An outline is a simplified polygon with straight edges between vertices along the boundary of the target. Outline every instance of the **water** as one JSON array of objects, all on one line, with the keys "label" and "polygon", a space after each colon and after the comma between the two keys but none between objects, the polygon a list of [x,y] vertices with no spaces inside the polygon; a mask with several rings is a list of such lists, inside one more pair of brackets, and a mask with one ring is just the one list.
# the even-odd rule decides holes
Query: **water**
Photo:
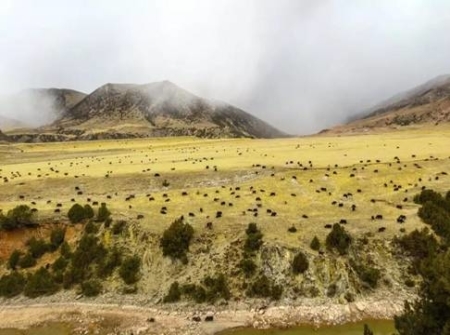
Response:
[{"label": "water", "polygon": [[374,320],[364,322],[352,323],[336,326],[326,326],[316,329],[311,326],[302,326],[284,330],[271,329],[269,330],[241,329],[226,331],[219,334],[221,335],[363,335],[363,331],[364,323],[368,324],[375,335],[391,335],[395,333],[394,321],[384,320]]},{"label": "water", "polygon": [[[231,330],[219,333],[222,335],[362,335],[364,323],[368,324],[374,333],[376,335],[391,335],[395,333],[394,322],[392,321],[366,321],[366,322],[343,324],[345,325],[324,327],[317,329],[310,326],[305,326],[297,327],[285,330],[278,330],[274,329],[268,330],[242,329]],[[62,323],[53,323],[51,324],[35,327],[26,330],[8,329],[0,329],[0,335],[70,335],[72,334],[70,326]]]},{"label": "water", "polygon": [[24,330],[12,329],[0,329],[0,335],[68,335],[72,334],[71,327],[65,324],[61,323],[54,323],[41,326],[33,327],[29,329]]}]

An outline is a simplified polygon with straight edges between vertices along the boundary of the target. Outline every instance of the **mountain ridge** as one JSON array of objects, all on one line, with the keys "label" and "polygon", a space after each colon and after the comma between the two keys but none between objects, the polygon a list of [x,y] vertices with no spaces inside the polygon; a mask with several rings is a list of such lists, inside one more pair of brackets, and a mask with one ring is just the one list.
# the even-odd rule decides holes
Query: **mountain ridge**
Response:
[{"label": "mountain ridge", "polygon": [[405,91],[397,94],[385,100],[371,108],[351,118],[346,124],[337,126],[324,132],[337,132],[341,133],[366,131],[378,129],[389,128],[395,129],[407,126],[419,126],[425,124],[439,124],[443,122],[450,122],[450,74],[444,74],[436,77],[422,84]]},{"label": "mountain ridge", "polygon": [[67,110],[71,108],[84,98],[87,94],[75,90],[62,88],[33,88],[23,90],[13,95],[3,97],[0,101],[0,115],[15,115],[14,120],[9,117],[0,118],[0,126],[4,125],[3,130],[10,130],[34,127],[46,124],[52,122],[58,118]]},{"label": "mountain ridge", "polygon": [[238,108],[226,103],[208,100],[197,96],[169,81],[167,80],[146,84],[120,84],[108,83],[101,86],[86,96],[74,106],[64,111],[58,119],[51,124],[40,129],[45,132],[55,132],[61,135],[69,135],[84,139],[107,138],[169,136],[194,136],[211,138],[226,137],[245,137],[264,138],[283,137],[287,135],[256,117]]}]

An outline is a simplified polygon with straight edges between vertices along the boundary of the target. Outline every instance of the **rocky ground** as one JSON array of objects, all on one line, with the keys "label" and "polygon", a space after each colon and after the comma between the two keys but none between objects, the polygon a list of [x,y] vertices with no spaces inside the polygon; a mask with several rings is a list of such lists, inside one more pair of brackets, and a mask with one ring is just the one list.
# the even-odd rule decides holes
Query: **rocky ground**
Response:
[{"label": "rocky ground", "polygon": [[[301,324],[327,325],[340,324],[368,319],[390,319],[402,311],[404,300],[412,300],[414,295],[397,295],[380,291],[351,303],[341,304],[329,299],[304,299],[300,301],[282,301],[278,304],[273,304],[267,301],[257,300],[230,303],[220,306],[192,305],[185,303],[161,305],[150,304],[145,296],[140,295],[116,296],[110,295],[90,299],[77,297],[74,292],[63,292],[50,297],[45,297],[32,300],[23,297],[0,301],[0,328],[25,328],[51,322],[63,322],[71,325],[76,333],[83,334],[94,333],[117,334],[181,334],[204,335],[215,334],[221,331],[236,327],[275,328],[284,328]],[[214,319],[210,322],[204,320],[208,316]]]}]

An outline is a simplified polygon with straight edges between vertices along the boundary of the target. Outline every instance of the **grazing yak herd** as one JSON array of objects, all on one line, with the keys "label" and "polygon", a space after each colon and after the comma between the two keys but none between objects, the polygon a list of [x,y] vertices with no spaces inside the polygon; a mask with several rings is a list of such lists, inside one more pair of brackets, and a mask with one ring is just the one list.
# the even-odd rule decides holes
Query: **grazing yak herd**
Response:
[{"label": "grazing yak herd", "polygon": [[[450,161],[450,147],[436,142],[425,133],[403,149],[396,142],[404,143],[400,135],[383,135],[354,138],[334,138],[318,137],[299,139],[261,140],[225,140],[175,139],[105,141],[52,144],[6,144],[0,154],[0,208],[4,212],[19,204],[27,204],[42,219],[65,220],[69,208],[75,203],[86,203],[95,208],[106,202],[115,216],[135,221],[150,230],[161,232],[173,219],[182,215],[195,227],[212,231],[216,230],[230,234],[241,233],[248,222],[257,222],[269,239],[298,234],[300,240],[309,241],[314,235],[325,236],[336,222],[344,226],[352,233],[396,234],[415,229],[421,224],[416,215],[417,207],[411,198],[423,188],[443,189],[450,188],[447,172]],[[426,145],[428,150],[421,149]]]}]

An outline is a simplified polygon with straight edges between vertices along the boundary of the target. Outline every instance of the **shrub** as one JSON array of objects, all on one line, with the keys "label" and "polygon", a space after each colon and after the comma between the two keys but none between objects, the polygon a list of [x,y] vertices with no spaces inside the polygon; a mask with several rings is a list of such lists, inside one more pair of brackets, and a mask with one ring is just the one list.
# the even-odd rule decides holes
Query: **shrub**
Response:
[{"label": "shrub", "polygon": [[122,261],[122,256],[120,252],[117,248],[113,248],[108,254],[108,257],[103,261],[99,264],[97,272],[99,277],[104,278],[110,276],[113,272],[115,268],[121,265]]},{"label": "shrub", "polygon": [[252,259],[248,258],[245,258],[241,260],[239,264],[239,267],[246,277],[251,277],[255,272],[257,267],[255,263]]},{"label": "shrub", "polygon": [[320,250],[321,246],[319,239],[318,240],[317,236],[314,236],[314,237],[311,242],[310,244],[310,248],[313,250],[318,251]]},{"label": "shrub", "polygon": [[204,278],[200,284],[186,284],[182,286],[179,290],[180,294],[187,296],[192,299],[197,303],[202,303],[204,302],[213,303],[219,299],[223,299],[228,300],[231,296],[225,276],[223,274],[219,274],[213,277],[209,276]]},{"label": "shrub", "polygon": [[96,236],[88,234],[84,234],[78,244],[77,249],[73,253],[72,258],[72,269],[74,270],[73,275],[75,282],[81,282],[85,277],[87,275],[90,268],[91,264],[99,263],[107,256],[107,251]]},{"label": "shrub", "polygon": [[31,255],[35,258],[37,259],[39,258],[47,252],[49,251],[49,244],[47,244],[44,240],[40,239],[35,239],[37,238],[33,237],[27,241],[26,245],[28,246],[28,250]]},{"label": "shrub", "polygon": [[104,222],[110,217],[111,213],[106,206],[105,202],[104,204],[103,202],[98,210],[97,218],[96,221],[99,222]]},{"label": "shrub", "polygon": [[30,276],[24,289],[24,294],[28,297],[33,298],[44,295],[50,295],[55,293],[58,289],[58,287],[48,270],[44,268],[40,268],[40,269]]},{"label": "shrub", "polygon": [[164,187],[166,187],[170,186],[170,184],[166,179],[162,182],[162,186]]},{"label": "shrub", "polygon": [[264,275],[260,275],[256,280],[251,283],[246,292],[247,296],[252,297],[257,297],[264,298],[269,297],[274,300],[278,300],[281,296],[283,291],[281,286],[275,284],[271,281]]},{"label": "shrub", "polygon": [[52,265],[52,269],[54,272],[63,271],[65,270],[69,262],[67,259],[62,256],[59,257],[59,258],[55,260],[55,261]]},{"label": "shrub", "polygon": [[426,202],[426,203],[422,205],[418,212],[418,216],[426,223],[430,225],[436,234],[449,240],[450,240],[450,214],[443,208],[434,203],[430,202]]},{"label": "shrub", "polygon": [[64,242],[65,236],[65,229],[61,228],[57,228],[52,230],[50,238],[50,249],[53,251],[57,250],[60,245]]},{"label": "shrub", "polygon": [[102,287],[101,283],[97,280],[93,279],[91,280],[85,281],[81,284],[81,288],[82,294],[88,297],[96,296],[101,293]]},{"label": "shrub", "polygon": [[14,250],[11,254],[8,261],[8,268],[15,270],[16,268],[19,264],[20,258],[22,254],[19,250]]},{"label": "shrub", "polygon": [[70,289],[72,286],[77,280],[73,269],[71,268],[67,268],[63,275],[63,288],[66,289]]},{"label": "shrub", "polygon": [[112,232],[114,235],[118,235],[122,233],[124,230],[127,224],[127,222],[123,220],[119,220],[114,223],[112,227]]},{"label": "shrub", "polygon": [[34,220],[34,216],[32,211],[30,207],[26,205],[20,205],[8,211],[7,215],[0,214],[0,229],[8,230],[12,230],[24,227],[31,226],[35,226],[38,224]]},{"label": "shrub", "polygon": [[160,245],[163,251],[163,256],[168,256],[174,259],[181,259],[183,263],[187,263],[187,256],[186,254],[189,249],[189,245],[194,233],[192,226],[184,222],[183,216],[182,218],[177,219],[171,224],[169,228],[165,230],[162,237],[160,241]]},{"label": "shrub", "polygon": [[420,231],[416,229],[407,235],[405,235],[400,238],[396,238],[395,241],[399,246],[411,256],[415,258],[419,261],[433,255],[437,252],[438,248],[438,242],[434,236],[430,232],[428,228],[425,228]]},{"label": "shrub", "polygon": [[335,249],[342,255],[346,254],[350,245],[352,241],[351,237],[340,224],[337,223],[333,225],[332,231],[328,235],[326,239],[326,245],[329,250]]},{"label": "shrub", "polygon": [[181,297],[181,293],[179,285],[179,283],[175,281],[170,286],[168,294],[163,298],[163,302],[166,303],[171,303],[179,301]]},{"label": "shrub", "polygon": [[84,207],[84,217],[88,219],[92,219],[95,215],[93,208],[88,204],[87,203]]},{"label": "shrub", "polygon": [[68,213],[68,217],[71,223],[76,224],[74,223],[79,223],[86,219],[84,207],[78,204],[75,204],[69,209]]},{"label": "shrub", "polygon": [[61,245],[60,253],[64,258],[68,259],[72,257],[72,253],[70,245],[67,242],[63,242]]},{"label": "shrub", "polygon": [[85,225],[84,230],[86,234],[94,234],[98,233],[99,229],[99,227],[91,221],[90,221]]},{"label": "shrub", "polygon": [[109,228],[111,226],[112,220],[110,216],[109,218],[105,220],[104,225],[105,228]]},{"label": "shrub", "polygon": [[2,276],[0,279],[0,296],[4,297],[9,298],[16,296],[22,293],[26,284],[26,279],[21,273],[17,272],[12,272],[11,274]]},{"label": "shrub", "polygon": [[299,252],[294,258],[293,260],[292,267],[294,274],[298,274],[303,273],[308,269],[309,265],[309,264],[308,260],[306,256],[303,252]]},{"label": "shrub", "polygon": [[262,241],[263,234],[261,232],[258,228],[256,224],[257,223],[250,223],[247,228],[246,231],[247,238],[244,245],[244,249],[245,251],[250,253],[259,250],[263,242]]},{"label": "shrub", "polygon": [[363,335],[374,335],[373,331],[371,330],[367,324],[364,324],[364,326]]},{"label": "shrub", "polygon": [[212,303],[216,301],[221,298],[227,300],[230,298],[230,293],[226,279],[224,275],[220,273],[214,277],[207,276],[203,281],[203,285],[206,287],[205,294],[206,301]]},{"label": "shrub", "polygon": [[132,284],[138,281],[138,277],[141,265],[141,259],[136,255],[131,257],[127,257],[122,263],[119,270],[119,274],[126,284]]},{"label": "shrub", "polygon": [[405,280],[405,284],[406,286],[411,288],[415,286],[415,282],[410,278],[408,278]]},{"label": "shrub", "polygon": [[450,203],[447,199],[447,195],[445,198],[439,193],[429,189],[426,189],[421,191],[421,193],[416,195],[413,199],[415,203],[423,205],[427,203],[431,203],[447,211],[448,212],[450,212]]},{"label": "shrub", "polygon": [[350,264],[357,274],[361,281],[362,281],[368,284],[371,288],[375,288],[376,287],[381,276],[381,273],[379,269],[374,268],[367,265],[359,264],[352,260],[350,260]]},{"label": "shrub", "polygon": [[293,233],[297,232],[297,228],[294,226],[292,226],[288,228],[288,232]]},{"label": "shrub", "polygon": [[62,271],[55,271],[57,272],[53,272],[53,276],[55,283],[59,284],[63,284],[64,278],[64,272]]},{"label": "shrub", "polygon": [[29,253],[28,253],[21,257],[18,264],[21,268],[25,269],[26,268],[30,268],[35,266],[37,262],[35,258]]}]

